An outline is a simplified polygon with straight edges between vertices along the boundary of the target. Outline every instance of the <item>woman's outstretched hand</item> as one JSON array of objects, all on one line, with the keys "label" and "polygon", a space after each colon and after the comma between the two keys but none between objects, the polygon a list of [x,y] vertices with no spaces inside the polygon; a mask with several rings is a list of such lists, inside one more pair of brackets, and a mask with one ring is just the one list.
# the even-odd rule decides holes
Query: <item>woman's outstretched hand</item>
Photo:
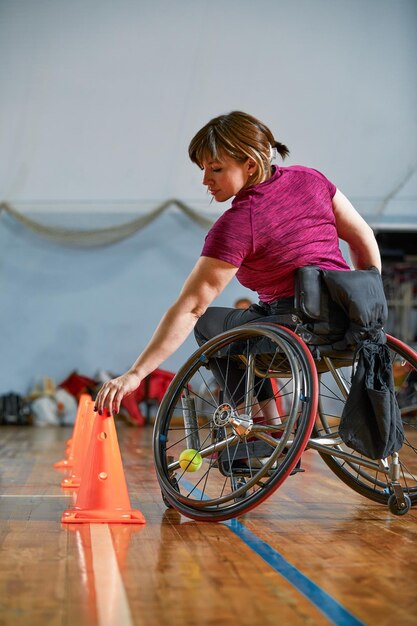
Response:
[{"label": "woman's outstretched hand", "polygon": [[94,409],[101,414],[106,407],[110,414],[117,413],[119,412],[122,399],[137,389],[141,382],[141,378],[133,372],[130,371],[105,383],[101,388],[97,396]]}]

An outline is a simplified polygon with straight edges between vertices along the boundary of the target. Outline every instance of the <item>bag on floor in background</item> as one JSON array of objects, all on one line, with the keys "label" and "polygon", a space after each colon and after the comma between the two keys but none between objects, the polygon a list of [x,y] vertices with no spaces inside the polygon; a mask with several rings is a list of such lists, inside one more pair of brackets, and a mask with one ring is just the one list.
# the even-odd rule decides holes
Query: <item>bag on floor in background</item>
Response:
[{"label": "bag on floor in background", "polygon": [[14,393],[9,393],[0,396],[0,424],[5,425],[26,425],[30,424],[31,411],[28,404],[21,395]]},{"label": "bag on floor in background", "polygon": [[42,396],[32,401],[31,406],[34,426],[60,426],[60,420],[58,415],[57,404],[54,398],[47,396]]},{"label": "bag on floor in background", "polygon": [[59,387],[58,387],[55,392],[54,396],[56,404],[59,421],[60,424],[64,426],[73,425],[75,422],[77,411],[78,404],[74,396],[64,389]]}]

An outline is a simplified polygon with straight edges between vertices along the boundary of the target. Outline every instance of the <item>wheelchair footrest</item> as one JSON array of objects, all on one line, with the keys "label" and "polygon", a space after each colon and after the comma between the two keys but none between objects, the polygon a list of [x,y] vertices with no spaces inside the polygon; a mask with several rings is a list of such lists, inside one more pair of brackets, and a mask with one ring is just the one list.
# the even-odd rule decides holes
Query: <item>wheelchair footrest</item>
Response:
[{"label": "wheelchair footrest", "polygon": [[229,463],[233,461],[255,457],[265,457],[270,456],[274,448],[265,442],[261,441],[254,441],[256,442],[240,443],[235,446],[223,449],[218,457],[220,461]]},{"label": "wheelchair footrest", "polygon": [[[257,442],[240,443],[235,446],[225,449],[220,453],[216,464],[221,474],[227,476],[245,475],[249,476],[253,475],[253,470],[261,467],[263,463],[263,459],[270,457],[274,447],[262,441],[255,441]],[[301,461],[300,459],[290,475],[306,471],[301,467]],[[272,467],[267,473],[267,475],[272,475],[276,469],[277,465],[277,460]]]}]

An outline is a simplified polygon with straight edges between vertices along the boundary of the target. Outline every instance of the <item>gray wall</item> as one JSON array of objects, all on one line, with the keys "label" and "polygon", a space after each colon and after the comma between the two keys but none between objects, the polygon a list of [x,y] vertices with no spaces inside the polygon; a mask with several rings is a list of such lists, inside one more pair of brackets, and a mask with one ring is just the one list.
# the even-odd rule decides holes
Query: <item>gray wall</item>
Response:
[{"label": "gray wall", "polygon": [[[416,165],[417,111],[417,3],[413,0],[215,0],[72,0],[0,0],[0,198],[25,214],[48,223],[91,228],[127,220],[174,196],[203,212],[219,214],[223,206],[210,207],[201,182],[201,173],[187,160],[188,139],[211,117],[238,107],[262,118],[291,149],[290,163],[300,163],[321,169],[350,197],[368,220],[415,220],[417,188]],[[0,220],[1,340],[0,393],[13,389],[24,392],[45,374],[60,380],[73,368],[92,376],[100,367],[122,372],[139,352],[167,305],[172,301],[200,251],[205,231],[174,210],[130,239],[112,246],[82,250],[64,247],[36,236],[3,214]],[[164,365],[175,370],[194,346],[191,340]],[[226,305],[245,291],[234,283],[219,301]]]}]

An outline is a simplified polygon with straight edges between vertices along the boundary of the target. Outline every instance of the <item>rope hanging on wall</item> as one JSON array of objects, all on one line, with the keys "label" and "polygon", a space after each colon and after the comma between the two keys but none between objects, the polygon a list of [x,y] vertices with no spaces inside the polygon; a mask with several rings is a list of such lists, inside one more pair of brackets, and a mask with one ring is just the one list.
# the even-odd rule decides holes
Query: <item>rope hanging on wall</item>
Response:
[{"label": "rope hanging on wall", "polygon": [[6,202],[0,203],[0,213],[4,212],[24,226],[39,235],[63,245],[78,247],[89,247],[111,245],[131,236],[152,222],[161,215],[171,206],[176,206],[189,218],[200,226],[206,229],[210,228],[214,220],[207,218],[177,199],[169,199],[148,213],[123,224],[92,230],[72,229],[49,226],[38,222],[17,211]]}]

